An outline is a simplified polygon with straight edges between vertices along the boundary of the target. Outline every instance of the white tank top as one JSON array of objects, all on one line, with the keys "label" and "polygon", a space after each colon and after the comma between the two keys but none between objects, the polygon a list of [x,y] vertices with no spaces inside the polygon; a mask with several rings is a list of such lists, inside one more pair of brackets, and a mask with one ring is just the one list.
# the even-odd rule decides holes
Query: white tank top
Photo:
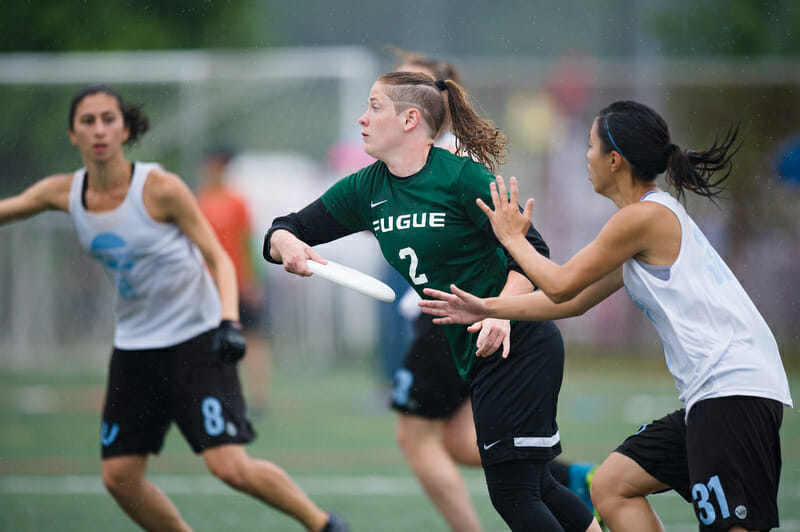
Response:
[{"label": "white tank top", "polygon": [[143,187],[150,171],[160,166],[156,164],[136,162],[127,197],[115,210],[97,213],[87,211],[82,200],[86,172],[84,168],[75,172],[69,199],[69,210],[82,247],[102,264],[115,289],[115,325],[114,346],[121,349],[152,349],[178,344],[218,325],[221,317],[221,306],[216,287],[197,248],[175,224],[157,222],[149,216],[143,202]]},{"label": "white tank top", "polygon": [[672,375],[687,413],[696,402],[709,398],[743,395],[773,399],[792,407],[788,383],[776,342],[768,326],[736,278],[679,202],[666,192],[658,191],[645,196],[642,200],[656,202],[670,209],[678,218],[681,228],[681,243],[678,257],[670,267],[668,279],[661,279],[636,259],[628,259],[623,266],[624,284],[633,302],[643,310],[656,327],[663,343],[667,365]]}]

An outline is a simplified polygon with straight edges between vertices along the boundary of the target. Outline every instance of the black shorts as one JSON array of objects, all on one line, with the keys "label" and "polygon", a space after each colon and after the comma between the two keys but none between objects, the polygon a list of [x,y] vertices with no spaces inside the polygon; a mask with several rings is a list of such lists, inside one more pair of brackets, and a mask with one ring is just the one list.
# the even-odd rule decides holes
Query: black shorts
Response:
[{"label": "black shorts", "polygon": [[395,372],[390,399],[391,408],[404,414],[410,414],[431,419],[443,419],[451,417],[469,399],[469,385],[459,376],[447,339],[441,326],[433,324],[431,315],[423,314],[415,323],[415,337],[406,354],[403,366]]},{"label": "black shorts", "polygon": [[777,496],[781,465],[779,430],[782,422],[783,406],[778,401],[754,397],[731,396],[704,400],[694,404],[685,423],[685,411],[681,409],[642,427],[615,450],[632,459],[651,475],[679,493],[684,499],[693,504],[701,530],[726,530],[737,524],[749,530],[768,530],[779,526]]},{"label": "black shorts", "polygon": [[527,460],[548,461],[562,453],[556,418],[558,397],[563,377],[564,361],[564,346],[560,332],[554,322],[543,322],[517,322],[512,325],[510,354],[507,359],[502,358],[502,348],[490,357],[481,360],[471,376],[471,398],[481,459],[484,466],[512,460]]},{"label": "black shorts", "polygon": [[211,348],[213,330],[175,346],[149,350],[128,350],[114,349],[111,359],[102,421],[101,450],[103,459],[123,455],[157,454],[163,445],[165,435],[172,421],[176,423],[195,453],[220,445],[233,443],[240,444],[252,441],[255,436],[255,431],[246,417],[246,408],[240,385],[236,365],[221,362]]}]

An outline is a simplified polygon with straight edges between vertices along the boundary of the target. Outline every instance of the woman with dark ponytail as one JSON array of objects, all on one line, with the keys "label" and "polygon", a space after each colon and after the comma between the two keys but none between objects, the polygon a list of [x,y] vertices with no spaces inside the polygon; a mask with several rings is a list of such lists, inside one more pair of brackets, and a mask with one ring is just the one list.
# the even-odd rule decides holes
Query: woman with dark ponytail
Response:
[{"label": "woman with dark ponytail", "polygon": [[655,178],[663,172],[680,199],[687,190],[711,199],[731,172],[731,157],[737,148],[735,128],[705,151],[683,150],[672,141],[666,122],[653,109],[635,102],[617,102],[600,112],[592,125],[587,155],[590,180],[596,192],[611,199],[619,208],[593,241],[561,266],[536,253],[522,238],[530,223],[533,200],[528,200],[522,213],[517,209],[517,182],[511,177],[509,197],[502,177],[490,186],[494,210],[479,198],[477,203],[488,217],[496,235],[539,289],[528,295],[479,299],[451,284],[452,293],[424,290],[435,299],[420,303],[441,324],[469,323],[490,317],[524,320],[557,319],[580,315],[624,286],[634,303],[645,312],[657,329],[684,408],[646,424],[626,440],[605,460],[594,476],[591,498],[599,514],[612,531],[660,532],[664,527],[645,497],[672,488],[693,505],[701,530],[767,530],[779,526],[777,500],[781,463],[779,432],[784,406],[792,406],[788,383],[776,342],[771,331],[745,291],[678,200],[659,188]]},{"label": "woman with dark ponytail", "polygon": [[51,210],[69,213],[83,249],[102,264],[115,290],[115,329],[100,436],[103,484],[120,506],[140,528],[150,531],[187,531],[192,530],[168,497],[145,477],[149,456],[160,452],[167,432],[173,421],[209,470],[223,482],[296,519],[311,532],[346,532],[350,529],[342,517],[318,508],[281,468],[269,461],[249,457],[244,446],[256,437],[247,415],[236,364],[244,355],[246,346],[239,322],[237,281],[233,264],[201,212],[191,191],[180,177],[151,162],[128,161],[122,147],[139,139],[148,129],[148,122],[138,106],[125,103],[118,93],[106,85],[90,85],[77,92],[69,107],[68,136],[81,155],[82,169],[46,177],[16,196],[0,199],[0,225]]},{"label": "woman with dark ponytail", "polygon": [[[312,275],[306,261],[326,262],[311,246],[369,229],[375,236],[386,259],[421,296],[424,287],[444,289],[453,278],[484,296],[529,293],[534,288],[501,246],[474,200],[477,195],[489,200],[489,183],[495,180],[491,172],[503,159],[506,141],[502,133],[473,110],[463,89],[452,80],[438,80],[419,72],[394,72],[382,76],[372,85],[366,111],[359,119],[366,152],[378,161],[340,180],[304,209],[275,219],[265,238],[264,258],[301,277]],[[552,321],[511,323],[507,320],[477,320],[470,328],[449,327],[444,331],[459,375],[468,383],[481,461],[493,505],[513,531],[568,532],[600,532],[600,525],[580,498],[554,479],[547,464],[562,451],[556,416],[557,402],[563,375],[564,349],[560,332]],[[456,139],[457,154],[435,146],[435,140],[448,123]],[[523,238],[541,253],[548,254],[548,247],[532,226]],[[441,408],[434,395],[425,406],[431,409]],[[434,446],[426,445],[427,452],[435,452]]]}]

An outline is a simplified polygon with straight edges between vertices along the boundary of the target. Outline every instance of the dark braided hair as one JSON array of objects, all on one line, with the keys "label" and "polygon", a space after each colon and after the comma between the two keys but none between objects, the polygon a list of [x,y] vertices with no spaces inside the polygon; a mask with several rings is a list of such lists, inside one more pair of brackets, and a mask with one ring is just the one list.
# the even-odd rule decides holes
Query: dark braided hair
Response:
[{"label": "dark braided hair", "polygon": [[78,106],[83,99],[90,95],[101,93],[107,94],[115,98],[122,114],[125,126],[129,129],[129,136],[124,144],[133,144],[149,130],[149,121],[142,111],[140,106],[125,103],[119,94],[109,86],[101,84],[84,86],[71,100],[68,117],[70,131],[72,131],[76,111]]},{"label": "dark braided hair", "polygon": [[[654,181],[659,174],[666,172],[666,181],[676,189],[676,195],[679,200],[685,199],[685,189],[710,199],[722,192],[723,184],[732,171],[731,157],[741,148],[742,142],[736,143],[740,126],[731,127],[722,138],[717,138],[709,149],[700,152],[682,149],[672,142],[666,121],[655,111],[647,106],[633,101],[617,101],[599,112],[596,119],[597,133],[605,148],[605,152],[617,151],[630,165],[634,178],[646,182]],[[720,171],[725,173],[715,176]]]}]

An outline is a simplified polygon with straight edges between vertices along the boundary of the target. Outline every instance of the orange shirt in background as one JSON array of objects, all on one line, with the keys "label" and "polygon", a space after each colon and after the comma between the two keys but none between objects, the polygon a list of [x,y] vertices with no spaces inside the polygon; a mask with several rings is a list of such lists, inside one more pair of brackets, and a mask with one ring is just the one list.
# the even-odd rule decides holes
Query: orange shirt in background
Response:
[{"label": "orange shirt in background", "polygon": [[223,247],[229,254],[234,264],[240,291],[253,284],[253,275],[252,266],[249,262],[250,217],[247,203],[240,195],[228,188],[202,189],[198,195],[198,202],[201,210],[214,230]]}]

